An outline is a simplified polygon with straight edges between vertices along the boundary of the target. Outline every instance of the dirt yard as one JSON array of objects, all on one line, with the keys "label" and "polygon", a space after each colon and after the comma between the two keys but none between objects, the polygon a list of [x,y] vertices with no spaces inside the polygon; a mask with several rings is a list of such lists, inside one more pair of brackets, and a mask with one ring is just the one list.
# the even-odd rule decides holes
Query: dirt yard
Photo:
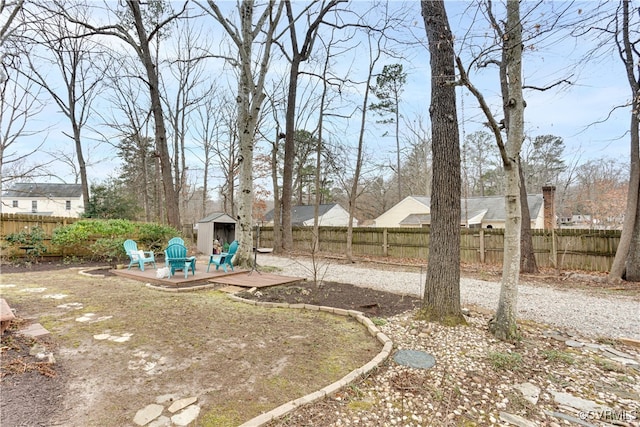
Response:
[{"label": "dirt yard", "polygon": [[[130,426],[138,410],[163,398],[178,399],[195,396],[201,409],[195,426],[235,426],[265,411],[327,385],[370,360],[382,347],[357,323],[343,318],[310,311],[264,309],[233,302],[217,290],[175,294],[148,289],[142,283],[110,275],[107,270],[93,271],[94,276],[79,275],[80,268],[58,263],[43,263],[25,267],[3,266],[0,292],[20,318],[2,338],[1,395],[2,425],[21,426]],[[374,318],[384,318],[412,309],[420,303],[417,299],[330,282],[317,287],[309,283],[260,290],[260,300],[325,305],[358,310]],[[584,276],[542,274],[526,280],[564,288],[593,288],[638,295],[637,283],[609,288],[604,282],[587,280]],[[17,335],[14,330],[39,321],[52,335],[34,340]],[[322,411],[333,413],[337,410],[329,403],[317,404],[299,413],[302,418],[317,419]],[[499,275],[499,271],[466,267],[462,274],[486,279]],[[491,383],[495,378],[486,377],[484,383]]]},{"label": "dirt yard", "polygon": [[[177,399],[196,396],[201,410],[196,425],[211,426],[235,426],[265,411],[330,384],[373,358],[382,347],[357,322],[338,316],[303,310],[265,309],[230,301],[225,294],[213,290],[177,294],[148,289],[142,283],[113,276],[103,277],[81,275],[76,267],[43,264],[27,269],[2,268],[2,295],[16,311],[18,319],[2,338],[1,402],[2,424],[9,426],[123,426],[132,425],[137,411],[167,395]],[[37,321],[51,332],[50,336],[33,340],[15,333],[16,329]]]}]

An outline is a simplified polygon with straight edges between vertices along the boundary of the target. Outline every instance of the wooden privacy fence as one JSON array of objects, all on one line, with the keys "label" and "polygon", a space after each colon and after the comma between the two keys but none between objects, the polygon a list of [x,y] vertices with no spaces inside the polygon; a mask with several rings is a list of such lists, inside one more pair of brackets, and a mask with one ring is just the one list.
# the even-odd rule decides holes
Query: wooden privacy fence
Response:
[{"label": "wooden privacy fence", "polygon": [[[532,230],[535,255],[539,266],[570,270],[574,269],[599,272],[609,272],[620,238],[620,230],[591,230],[559,229],[557,230]],[[410,258],[427,260],[430,234],[428,228],[384,228],[360,227],[353,229],[353,255],[387,257],[391,259]],[[2,256],[24,255],[19,248],[11,248],[4,238],[9,234],[30,230],[37,226],[42,228],[46,237],[44,243],[47,248],[46,256],[83,256],[89,253],[77,253],[78,249],[60,248],[51,245],[50,238],[55,228],[78,221],[78,218],[58,217],[2,213],[0,217],[0,247]],[[503,256],[504,229],[461,229],[461,259],[463,263],[501,265]],[[347,227],[321,227],[319,233],[319,252],[345,254]],[[313,239],[313,230],[310,226],[293,228],[294,250],[302,252],[310,252]],[[273,247],[273,227],[262,227],[260,233],[260,247]]]},{"label": "wooden privacy fence", "polygon": [[[547,267],[565,270],[580,270],[600,272],[609,272],[620,238],[620,230],[614,230],[556,229],[558,230],[532,230],[534,252],[539,267]],[[427,259],[428,253],[430,232],[429,228],[377,228],[363,227],[353,229],[353,239],[352,252],[354,256],[379,256],[377,257]],[[470,264],[482,264],[501,265],[503,260],[504,238],[504,229],[461,229],[461,261]],[[347,227],[319,227],[319,252],[345,254]],[[294,251],[311,252],[314,230],[310,227],[299,227],[293,229]],[[260,234],[260,247],[269,247],[273,246],[273,227],[262,227]]]},{"label": "wooden privacy fence", "polygon": [[42,228],[45,236],[43,243],[47,250],[44,255],[47,256],[82,256],[90,254],[88,252],[80,254],[67,252],[64,248],[55,247],[51,243],[51,237],[55,228],[70,224],[80,220],[80,218],[44,216],[42,215],[14,214],[2,213],[0,216],[0,252],[3,257],[10,256],[24,256],[26,252],[22,249],[13,247],[5,240],[7,235],[18,233],[24,231],[30,233],[33,228],[38,227]]}]

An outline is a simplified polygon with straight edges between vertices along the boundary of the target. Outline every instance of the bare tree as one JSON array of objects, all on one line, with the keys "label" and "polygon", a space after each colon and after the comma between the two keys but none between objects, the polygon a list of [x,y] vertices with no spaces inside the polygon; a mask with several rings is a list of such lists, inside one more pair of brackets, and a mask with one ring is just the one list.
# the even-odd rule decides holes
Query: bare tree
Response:
[{"label": "bare tree", "polygon": [[459,137],[455,90],[455,73],[453,39],[443,0],[423,0],[421,4],[422,14],[429,46],[431,67],[431,98],[429,110],[431,117],[432,128],[433,178],[431,196],[431,214],[432,218],[427,273],[422,306],[417,315],[420,318],[441,322],[450,325],[465,323],[460,304],[460,192],[461,185]]},{"label": "bare tree", "polygon": [[507,135],[506,146],[499,145],[505,171],[505,199],[506,213],[503,269],[499,302],[495,316],[491,319],[489,329],[498,338],[504,340],[513,340],[518,337],[517,322],[517,288],[519,280],[521,247],[520,246],[522,213],[520,167],[519,163],[520,151],[524,138],[524,100],[522,90],[522,25],[520,17],[520,5],[518,0],[508,0],[506,7],[506,27],[504,33],[502,70],[501,75],[501,86],[506,89],[507,97],[503,94]]},{"label": "bare tree", "polygon": [[[61,5],[53,5],[53,9],[41,13],[35,12],[35,16],[49,15],[44,19],[34,20],[33,27],[34,34],[32,38],[42,49],[38,53],[34,52],[27,57],[31,71],[28,76],[48,93],[69,122],[71,130],[63,133],[73,141],[75,154],[82,190],[84,206],[89,206],[89,184],[87,174],[86,155],[82,142],[82,131],[87,125],[92,109],[92,105],[101,90],[100,83],[105,72],[94,66],[99,60],[100,51],[97,46],[84,36],[86,31],[82,26],[68,22],[62,13],[74,13],[74,20],[88,20],[88,9],[80,5],[74,8],[54,9]],[[58,89],[58,79],[51,78],[54,71],[63,84],[62,89]]]},{"label": "bare tree", "polygon": [[432,171],[431,167],[432,161],[431,151],[432,153],[430,130],[426,127],[422,116],[418,116],[414,122],[405,122],[405,127],[408,133],[405,137],[409,150],[408,154],[400,170],[400,175],[408,194],[429,196],[431,194],[432,178]]},{"label": "bare tree", "polygon": [[42,111],[45,104],[41,95],[41,88],[29,79],[23,77],[23,73],[12,66],[4,68],[6,78],[0,82],[0,190],[9,182],[19,179],[27,179],[31,177],[45,165],[37,163],[29,163],[32,155],[40,151],[44,143],[45,138],[40,142],[34,144],[34,137],[47,129],[38,129],[33,123],[35,119]]},{"label": "bare tree", "polygon": [[[238,114],[237,126],[239,138],[239,151],[238,162],[240,170],[239,187],[240,192],[237,216],[239,249],[236,256],[236,262],[240,265],[252,265],[253,234],[253,224],[252,211],[254,198],[253,177],[253,160],[256,129],[265,97],[264,90],[266,77],[269,66],[275,31],[284,7],[283,1],[277,5],[271,0],[257,16],[254,24],[254,14],[257,8],[254,0],[243,0],[238,5],[239,27],[223,12],[215,1],[209,0],[207,10],[215,20],[221,24],[225,32],[231,39],[237,50],[237,56],[233,58],[227,56],[226,60],[239,69],[237,102]],[[259,48],[259,52],[255,52],[254,48]]]},{"label": "bare tree", "polygon": [[161,177],[159,171],[159,159],[155,154],[152,126],[152,115],[150,110],[149,91],[141,85],[139,75],[144,73],[139,62],[132,58],[120,55],[114,52],[109,60],[112,66],[106,68],[107,74],[104,84],[109,88],[107,99],[112,107],[108,111],[111,115],[101,114],[101,118],[105,124],[116,132],[116,143],[112,143],[124,163],[120,174],[124,181],[124,186],[136,194],[136,199],[144,212],[146,221],[162,221],[163,211]]},{"label": "bare tree", "polygon": [[16,26],[16,18],[22,10],[24,4],[24,0],[18,0],[12,1],[2,0],[0,3],[0,16],[6,16],[5,21],[0,28],[0,84],[4,83],[8,77],[4,62],[6,45],[9,39],[15,31],[16,27],[20,25],[19,19]]},{"label": "bare tree", "polygon": [[357,151],[355,163],[355,168],[349,193],[348,203],[349,219],[347,233],[346,255],[348,260],[352,262],[353,223],[358,191],[361,175],[363,161],[367,113],[369,108],[369,95],[372,87],[371,83],[374,77],[373,71],[377,63],[381,56],[383,41],[383,33],[370,29],[365,29],[368,46],[368,57],[369,61],[367,78],[364,85],[364,90],[363,99],[360,112],[360,125],[358,137]]},{"label": "bare tree", "polygon": [[[204,59],[202,55],[208,48],[203,39],[202,33],[198,31],[190,24],[191,20],[186,18],[185,23],[176,34],[175,50],[168,60],[168,72],[160,74],[162,78],[163,98],[166,107],[167,121],[171,129],[172,143],[174,188],[181,205],[181,219],[188,215],[187,209],[188,201],[191,196],[188,191],[188,177],[187,154],[185,150],[185,141],[189,130],[192,124],[192,114],[204,100],[206,93],[198,88],[204,84],[206,76]],[[174,79],[171,83],[169,75]],[[193,222],[192,218],[188,221]]]},{"label": "bare tree", "polygon": [[223,188],[227,187],[231,182],[230,191],[221,191],[223,198],[223,209],[225,213],[233,215],[233,180],[236,170],[237,137],[235,123],[237,121],[234,106],[225,95],[219,93],[218,89],[212,85],[207,91],[202,94],[203,100],[196,108],[195,112],[196,116],[194,134],[195,138],[203,149],[204,156],[201,160],[203,164],[203,196],[200,215],[204,217],[207,212],[207,203],[209,192],[209,182],[210,178],[218,179],[223,178]]},{"label": "bare tree", "polygon": [[629,134],[630,142],[630,169],[627,205],[621,238],[609,276],[610,280],[618,280],[624,277],[630,281],[640,281],[640,130],[640,71],[637,67],[640,57],[638,33],[637,8],[630,9],[630,0],[621,0],[614,16],[602,30],[614,38],[619,55],[624,67],[629,84],[631,100],[630,130]]},{"label": "bare tree", "polygon": [[[169,151],[160,87],[158,60],[153,51],[153,43],[158,43],[158,39],[165,29],[184,14],[187,8],[188,2],[184,2],[180,10],[175,12],[169,8],[158,8],[159,4],[144,4],[139,0],[126,0],[125,4],[129,15],[119,23],[111,25],[97,26],[85,21],[79,20],[66,13],[65,18],[71,23],[82,25],[89,30],[90,35],[104,35],[116,37],[127,45],[133,48],[145,71],[145,83],[149,91],[149,99],[154,120],[156,149],[160,165],[166,210],[166,218],[169,225],[179,229],[181,226],[178,195],[174,187],[171,159]],[[152,8],[153,19],[147,19],[142,7]],[[164,10],[170,10],[169,14],[164,17]],[[64,3],[60,3],[59,7],[64,11]],[[131,22],[132,27],[128,26]]]},{"label": "bare tree", "polygon": [[[288,46],[291,50],[290,54],[280,45],[283,53],[290,63],[289,78],[285,125],[284,164],[284,172],[282,186],[282,249],[289,252],[292,248],[293,242],[291,226],[291,206],[293,198],[293,163],[295,155],[295,144],[294,139],[296,116],[296,108],[298,81],[301,63],[307,61],[312,51],[318,30],[326,14],[344,0],[331,0],[327,2],[322,2],[319,10],[311,20],[310,16],[313,3],[305,7],[299,14],[294,15],[291,1],[285,1],[288,24],[286,31],[290,34]],[[297,23],[305,17],[308,24],[301,44],[298,40],[298,32]]]}]

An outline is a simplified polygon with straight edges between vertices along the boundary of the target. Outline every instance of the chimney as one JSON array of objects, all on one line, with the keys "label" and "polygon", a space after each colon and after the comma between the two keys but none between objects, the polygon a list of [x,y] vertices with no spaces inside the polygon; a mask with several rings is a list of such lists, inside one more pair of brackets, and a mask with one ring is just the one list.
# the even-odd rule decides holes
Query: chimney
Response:
[{"label": "chimney", "polygon": [[544,229],[549,230],[554,229],[556,224],[555,199],[555,186],[542,186],[543,196],[544,222]]}]

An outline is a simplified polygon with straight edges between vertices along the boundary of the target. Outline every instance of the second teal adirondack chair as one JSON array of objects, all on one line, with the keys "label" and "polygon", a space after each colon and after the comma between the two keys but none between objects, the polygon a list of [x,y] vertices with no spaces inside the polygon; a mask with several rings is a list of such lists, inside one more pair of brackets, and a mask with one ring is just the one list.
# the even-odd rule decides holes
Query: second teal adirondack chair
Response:
[{"label": "second teal adirondack chair", "polygon": [[210,255],[209,263],[207,268],[207,272],[209,272],[209,269],[212,264],[216,266],[217,271],[221,265],[224,271],[227,272],[227,266],[229,266],[233,272],[234,271],[233,262],[232,263],[233,257],[237,251],[239,245],[237,241],[233,241],[229,247],[228,252],[224,252],[220,254],[214,254]]},{"label": "second teal adirondack chair", "polygon": [[188,276],[188,271],[191,270],[193,276],[195,273],[196,256],[187,257],[187,249],[184,245],[178,244],[171,244],[165,250],[165,261],[170,270],[169,278],[173,276],[177,270],[184,270],[185,280]]},{"label": "second teal adirondack chair", "polygon": [[138,250],[137,244],[134,240],[128,239],[123,244],[125,250],[130,259],[128,269],[131,269],[131,265],[137,264],[142,272],[144,270],[144,266],[147,262],[153,264],[153,267],[156,268],[154,253],[153,251],[146,251]]},{"label": "second teal adirondack chair", "polygon": [[172,237],[168,242],[168,246],[174,244],[180,244],[184,246],[185,246],[185,243],[183,239],[179,237]]}]

